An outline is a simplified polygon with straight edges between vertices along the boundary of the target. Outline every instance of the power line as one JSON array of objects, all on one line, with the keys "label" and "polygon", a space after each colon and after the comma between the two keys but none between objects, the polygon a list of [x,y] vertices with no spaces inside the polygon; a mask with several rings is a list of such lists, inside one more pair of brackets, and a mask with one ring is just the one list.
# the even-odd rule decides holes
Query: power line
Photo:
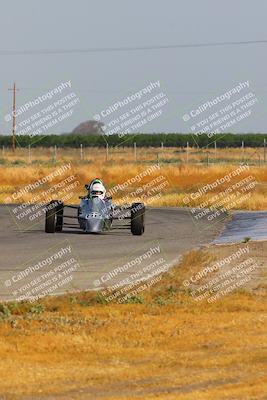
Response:
[{"label": "power line", "polygon": [[[134,91],[122,90],[101,90],[78,88],[74,87],[76,88],[73,89],[80,93],[85,94],[97,94],[101,95],[114,94],[125,95],[134,93],[132,92]],[[177,91],[169,90],[165,88],[169,95],[186,96],[198,95],[200,96],[208,94],[213,95],[217,95],[218,91],[211,90],[201,91]],[[48,90],[51,90],[51,88],[21,88],[18,90],[22,91],[26,90],[27,91]],[[257,93],[267,93],[267,89],[258,89],[257,87],[253,86],[254,89],[257,90]],[[2,89],[3,91],[7,89]]]},{"label": "power line", "polygon": [[70,49],[54,49],[32,50],[0,50],[0,56],[29,55],[38,55],[69,54],[79,54],[96,53],[113,52],[136,51],[149,50],[147,51],[156,50],[165,50],[169,49],[190,48],[212,47],[225,46],[238,46],[260,44],[266,44],[267,40],[255,40],[251,41],[241,41],[233,42],[235,41],[225,42],[194,43],[188,44],[158,45],[128,47],[94,48]]}]

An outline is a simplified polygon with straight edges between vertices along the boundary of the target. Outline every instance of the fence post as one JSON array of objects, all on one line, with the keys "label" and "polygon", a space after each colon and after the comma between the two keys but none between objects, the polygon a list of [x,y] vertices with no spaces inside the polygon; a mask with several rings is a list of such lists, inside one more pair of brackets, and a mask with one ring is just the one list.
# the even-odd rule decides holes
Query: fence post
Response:
[{"label": "fence post", "polygon": [[244,162],[244,141],[242,141],[242,162]]},{"label": "fence post", "polygon": [[109,146],[107,142],[106,144],[106,161],[110,160],[109,159]]},{"label": "fence post", "polygon": [[80,159],[83,160],[83,144],[80,144]]},{"label": "fence post", "polygon": [[28,148],[28,162],[31,163],[31,145],[29,145]]},{"label": "fence post", "polygon": [[3,144],[2,149],[2,155],[4,158],[5,152],[5,148]]},{"label": "fence post", "polygon": [[135,163],[137,160],[137,153],[136,142],[134,142],[134,155]]},{"label": "fence post", "polygon": [[208,146],[210,145],[207,145],[207,153],[206,151],[207,159],[207,166],[209,166],[209,153]]},{"label": "fence post", "polygon": [[189,159],[189,142],[187,142],[186,151],[186,163],[188,163]]},{"label": "fence post", "polygon": [[217,144],[215,140],[214,144],[215,154],[215,159],[217,162]]},{"label": "fence post", "polygon": [[264,164],[266,161],[266,140],[264,137]]},{"label": "fence post", "polygon": [[54,148],[54,161],[58,160],[57,159],[57,145],[55,145]]},{"label": "fence post", "polygon": [[159,167],[160,166],[159,153],[157,153],[157,166]]}]

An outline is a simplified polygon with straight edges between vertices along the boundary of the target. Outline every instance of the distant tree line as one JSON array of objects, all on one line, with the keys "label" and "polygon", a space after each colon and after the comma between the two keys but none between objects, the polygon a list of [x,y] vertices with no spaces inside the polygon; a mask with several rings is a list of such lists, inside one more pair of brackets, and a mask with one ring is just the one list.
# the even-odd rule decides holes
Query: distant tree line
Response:
[{"label": "distant tree line", "polygon": [[[198,136],[191,134],[167,133],[158,133],[156,134],[128,134],[123,137],[116,135],[107,136],[103,135],[81,135],[69,134],[38,136],[31,138],[28,136],[18,136],[17,139],[18,146],[22,147],[26,147],[30,145],[33,147],[49,147],[53,146],[64,147],[79,147],[81,144],[85,147],[105,147],[107,143],[112,146],[132,147],[135,142],[137,147],[160,147],[162,142],[165,147],[186,147],[188,142],[190,147],[198,147],[214,146],[215,140],[217,148],[234,147],[241,147],[243,141],[246,147],[262,147],[265,139],[267,144],[267,134],[220,134],[214,135],[210,138],[205,134]],[[11,136],[0,135],[0,146],[11,147]]]}]

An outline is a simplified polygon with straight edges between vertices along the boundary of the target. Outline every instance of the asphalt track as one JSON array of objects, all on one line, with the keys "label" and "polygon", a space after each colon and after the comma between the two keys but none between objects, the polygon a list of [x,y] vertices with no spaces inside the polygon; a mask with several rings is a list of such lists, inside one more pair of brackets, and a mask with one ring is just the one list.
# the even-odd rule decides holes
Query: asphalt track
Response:
[{"label": "asphalt track", "polygon": [[[175,264],[183,253],[200,246],[212,242],[223,229],[225,222],[215,220],[211,222],[206,219],[195,221],[189,209],[175,208],[147,208],[145,232],[143,236],[133,236],[127,227],[118,228],[104,234],[85,234],[77,229],[64,228],[63,232],[52,234],[44,233],[44,218],[40,219],[34,226],[21,230],[12,217],[12,211],[15,206],[0,205],[0,283],[0,300],[18,299],[30,292],[28,287],[35,288],[39,285],[42,289],[34,291],[36,296],[44,290],[44,285],[51,277],[49,273],[63,263],[71,258],[76,260],[75,269],[71,270],[73,264],[67,264],[68,273],[64,273],[64,269],[56,269],[64,274],[58,278],[62,284],[49,293],[53,294],[84,289],[94,289],[109,286],[130,276],[131,280],[137,279],[138,273],[140,279],[152,273],[159,266],[169,266]],[[70,252],[57,260],[53,260],[52,264],[47,264],[50,256],[68,248]],[[20,272],[30,268],[30,272],[21,276]],[[33,271],[32,267],[37,265],[41,268]],[[38,264],[44,260],[44,265]],[[67,279],[71,275],[71,282]],[[75,215],[74,209],[71,214]]]}]

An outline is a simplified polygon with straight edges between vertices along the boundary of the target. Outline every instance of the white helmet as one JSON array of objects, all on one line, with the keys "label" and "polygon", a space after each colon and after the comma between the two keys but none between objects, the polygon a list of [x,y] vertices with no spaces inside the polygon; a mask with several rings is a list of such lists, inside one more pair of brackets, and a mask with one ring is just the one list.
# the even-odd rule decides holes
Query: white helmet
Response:
[{"label": "white helmet", "polygon": [[94,198],[95,197],[97,197],[103,200],[104,199],[106,194],[106,190],[102,182],[98,181],[92,184],[90,188],[90,196]]}]

